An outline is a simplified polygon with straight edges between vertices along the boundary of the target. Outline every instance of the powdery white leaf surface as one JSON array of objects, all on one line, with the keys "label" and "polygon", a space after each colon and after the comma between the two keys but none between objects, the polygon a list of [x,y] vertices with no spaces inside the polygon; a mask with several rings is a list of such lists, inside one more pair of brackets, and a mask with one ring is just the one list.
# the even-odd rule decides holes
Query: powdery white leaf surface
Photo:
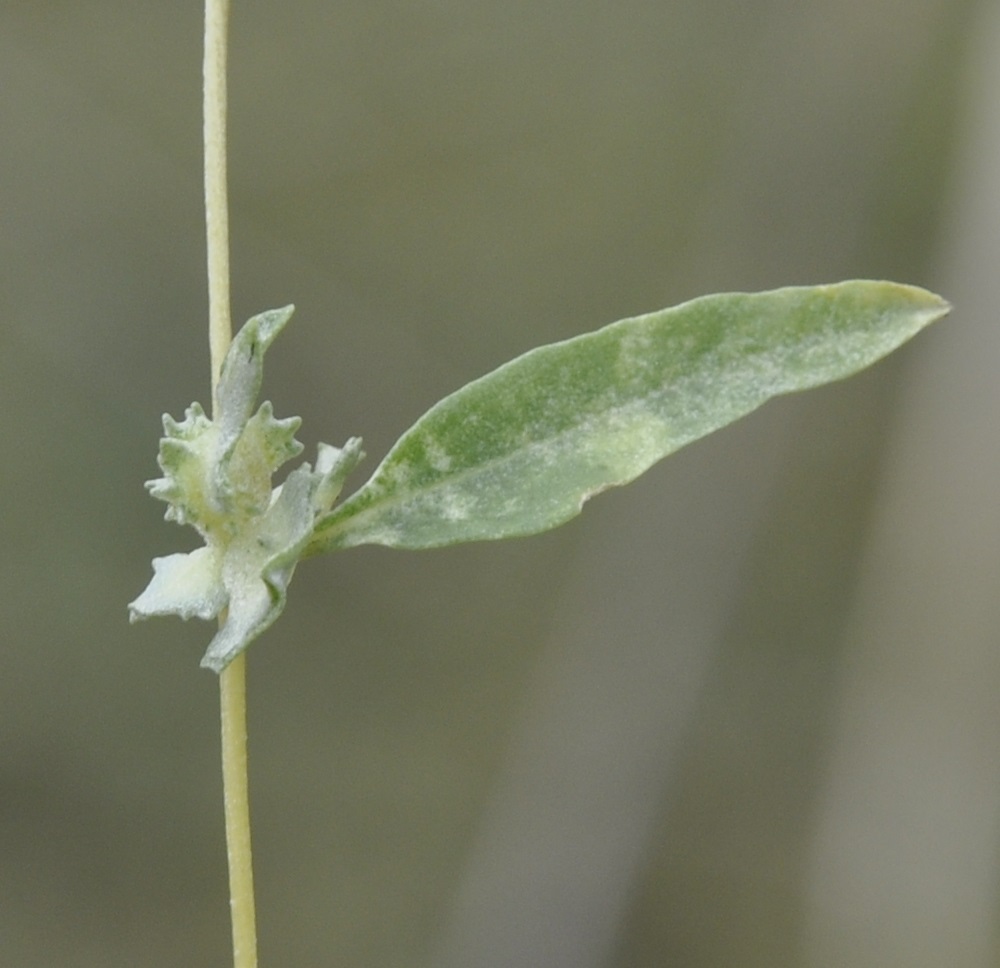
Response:
[{"label": "powdery white leaf surface", "polygon": [[145,590],[129,606],[130,621],[172,613],[182,618],[213,619],[226,612],[225,622],[211,640],[201,665],[219,673],[254,639],[273,623],[286,605],[287,587],[318,518],[330,510],[349,471],[362,459],[361,440],[352,437],[342,449],[320,443],[315,471],[307,462],[291,472],[282,484],[272,487],[272,473],[303,449],[294,436],[300,418],[276,419],[267,400],[253,413],[262,380],[264,354],[292,314],[291,306],[253,316],[234,338],[225,358],[218,388],[216,417],[210,421],[199,404],[192,404],[180,423],[165,415],[158,462],[164,475],[146,484],[153,496],[168,503],[167,519],[194,526],[205,540],[205,548],[154,559],[154,576]]},{"label": "powdery white leaf surface", "polygon": [[442,400],[404,434],[365,484],[343,504],[318,520],[307,554],[367,544],[419,549],[462,542],[520,536],[547,530],[577,515],[588,498],[607,488],[628,483],[666,455],[756,409],[769,398],[844,378],[872,364],[950,310],[945,300],[922,289],[888,282],[854,281],[831,285],[705,296],[666,310],[616,322],[595,332],[530,351]]}]

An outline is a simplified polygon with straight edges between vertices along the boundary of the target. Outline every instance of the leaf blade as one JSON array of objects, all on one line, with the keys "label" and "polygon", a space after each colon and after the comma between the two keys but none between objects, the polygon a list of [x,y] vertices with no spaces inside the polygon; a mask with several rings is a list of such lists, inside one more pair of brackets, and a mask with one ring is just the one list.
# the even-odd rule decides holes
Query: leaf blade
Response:
[{"label": "leaf blade", "polygon": [[701,297],[676,307],[614,323],[592,333],[532,350],[441,400],[400,438],[366,484],[335,510],[318,521],[307,554],[371,543],[413,549],[531,534],[557,526],[578,514],[586,500],[608,487],[625,484],[680,447],[747,414],[772,397],[844,378],[876,361],[949,310],[946,302],[922,289],[885,282],[856,281],[827,286],[786,288],[762,293],[732,293]]}]

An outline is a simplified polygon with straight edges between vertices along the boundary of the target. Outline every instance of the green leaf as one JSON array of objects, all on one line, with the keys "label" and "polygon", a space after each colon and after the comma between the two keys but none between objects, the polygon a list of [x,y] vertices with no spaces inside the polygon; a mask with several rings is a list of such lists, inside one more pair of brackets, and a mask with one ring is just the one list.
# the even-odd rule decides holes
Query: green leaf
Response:
[{"label": "green leaf", "polygon": [[318,519],[307,555],[369,543],[414,549],[536,533],[557,526],[578,514],[587,499],[607,488],[628,483],[666,455],[754,410],[769,398],[844,378],[868,366],[949,311],[948,303],[925,290],[887,282],[853,281],[834,285],[706,296],[667,310],[617,322],[593,333],[533,350],[440,401],[398,441],[367,483],[339,507]]}]

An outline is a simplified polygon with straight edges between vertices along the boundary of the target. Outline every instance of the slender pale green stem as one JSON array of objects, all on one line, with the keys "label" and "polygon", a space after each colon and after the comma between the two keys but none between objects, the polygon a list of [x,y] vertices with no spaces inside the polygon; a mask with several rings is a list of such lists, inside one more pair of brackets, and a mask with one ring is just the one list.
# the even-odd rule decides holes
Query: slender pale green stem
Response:
[{"label": "slender pale green stem", "polygon": [[217,409],[216,390],[222,363],[231,341],[230,289],[226,136],[227,91],[226,80],[229,0],[206,0],[204,67],[204,159],[209,308],[209,333],[213,403],[213,411]]},{"label": "slender pale green stem", "polygon": [[[213,412],[217,412],[217,386],[223,360],[231,340],[226,142],[226,73],[229,0],[206,0],[204,70],[204,137],[206,226],[208,266],[209,320]],[[220,674],[221,742],[225,820],[229,873],[234,968],[257,968],[257,951],[248,794],[245,655],[240,655]]]},{"label": "slender pale green stem", "polygon": [[222,750],[225,816],[229,872],[234,968],[257,968],[257,951],[247,774],[247,757],[245,652],[239,656],[220,674],[222,735]]}]

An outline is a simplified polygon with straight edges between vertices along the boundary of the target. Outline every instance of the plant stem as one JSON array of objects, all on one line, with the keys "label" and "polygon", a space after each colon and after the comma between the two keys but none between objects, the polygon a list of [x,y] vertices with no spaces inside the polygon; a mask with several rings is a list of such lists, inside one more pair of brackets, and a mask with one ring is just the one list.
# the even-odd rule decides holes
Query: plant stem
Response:
[{"label": "plant stem", "polygon": [[223,360],[231,340],[229,281],[229,257],[226,134],[227,95],[226,90],[227,32],[229,13],[229,0],[206,0],[203,79],[204,83],[204,165],[209,307],[209,333],[213,411],[217,410],[216,390]]},{"label": "plant stem", "polygon": [[250,831],[247,770],[246,698],[245,653],[241,653],[220,675],[222,735],[222,751],[225,819],[229,873],[234,968],[257,968],[255,912]]},{"label": "plant stem", "polygon": [[[209,306],[209,333],[213,414],[218,411],[217,388],[223,360],[231,340],[226,142],[226,73],[229,0],[206,0],[205,17],[204,84],[204,140],[206,224]],[[257,968],[257,951],[248,792],[246,710],[246,674],[245,655],[241,654],[220,674],[221,743],[225,822],[229,876],[234,968]]]}]

